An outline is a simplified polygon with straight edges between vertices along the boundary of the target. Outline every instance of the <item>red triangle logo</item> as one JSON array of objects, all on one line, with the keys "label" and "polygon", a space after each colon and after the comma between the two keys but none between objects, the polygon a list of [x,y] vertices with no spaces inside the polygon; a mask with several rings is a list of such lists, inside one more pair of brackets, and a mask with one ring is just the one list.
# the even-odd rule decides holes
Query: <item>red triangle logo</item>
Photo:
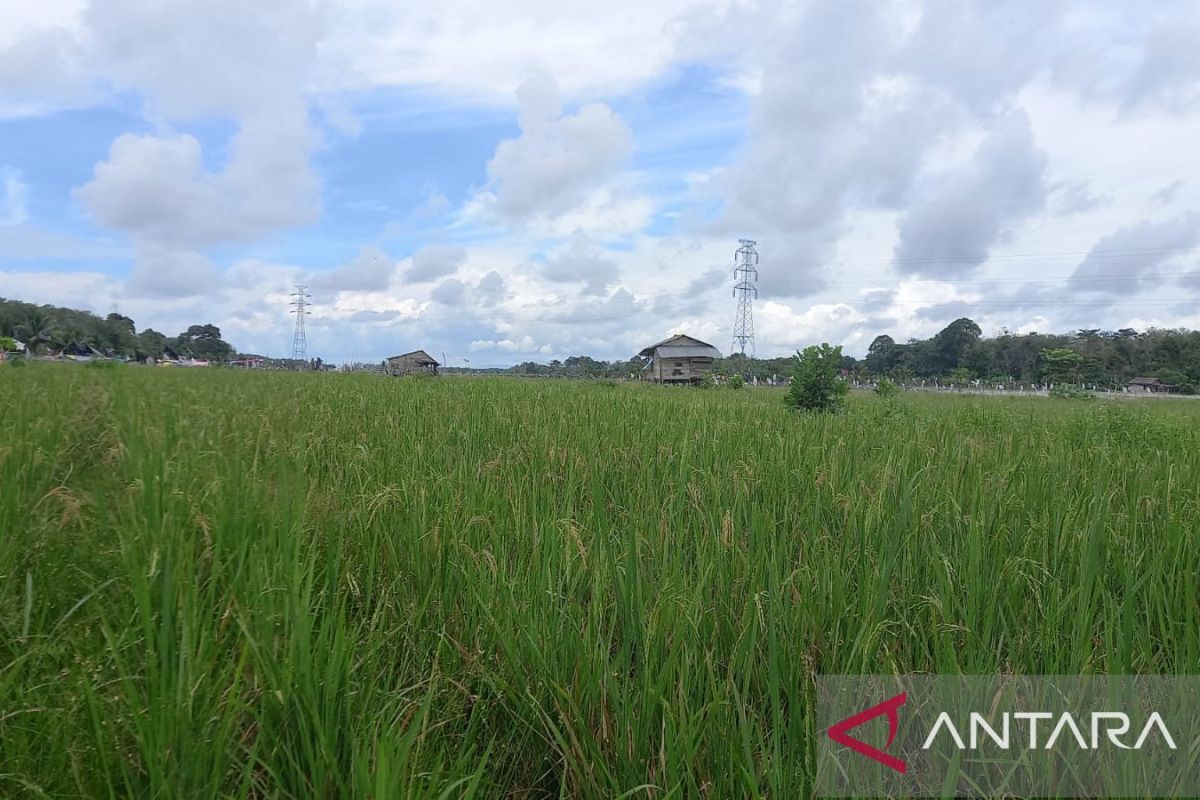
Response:
[{"label": "red triangle logo", "polygon": [[906,693],[902,693],[864,710],[831,726],[827,732],[831,739],[902,774],[906,773],[906,762],[867,744],[847,733],[849,731],[879,716],[886,715],[889,723],[889,734],[885,749],[890,747],[896,736],[899,723],[898,708],[906,703]]}]

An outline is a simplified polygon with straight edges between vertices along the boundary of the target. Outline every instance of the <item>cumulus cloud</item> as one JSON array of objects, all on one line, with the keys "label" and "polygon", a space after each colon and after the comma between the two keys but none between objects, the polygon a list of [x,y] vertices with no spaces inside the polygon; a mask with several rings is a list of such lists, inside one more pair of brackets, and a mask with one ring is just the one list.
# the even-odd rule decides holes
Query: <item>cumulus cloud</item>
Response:
[{"label": "cumulus cloud", "polygon": [[544,320],[561,324],[603,326],[612,323],[623,323],[631,317],[643,312],[646,308],[625,287],[619,287],[608,296],[600,300],[590,298],[569,308],[558,310],[544,316]]},{"label": "cumulus cloud", "polygon": [[493,306],[503,301],[508,295],[507,285],[503,276],[497,270],[491,270],[476,284],[474,292],[479,304],[483,306]]},{"label": "cumulus cloud", "polygon": [[448,278],[437,285],[431,292],[431,297],[434,301],[451,306],[457,306],[462,304],[466,301],[467,285],[463,282],[453,278]]},{"label": "cumulus cloud", "polygon": [[1179,284],[1183,286],[1191,289],[1200,291],[1200,266],[1180,277]]},{"label": "cumulus cloud", "polygon": [[1149,103],[1157,103],[1177,112],[1184,112],[1200,106],[1200,54],[1195,43],[1200,40],[1200,21],[1196,18],[1194,6],[1179,6],[1181,11],[1190,7],[1192,16],[1174,17],[1157,25],[1150,31],[1140,52],[1140,61],[1128,80],[1124,105],[1128,109],[1137,109]]},{"label": "cumulus cloud", "polygon": [[602,4],[539,4],[535,6],[514,6],[478,0],[415,0],[401,6],[369,4],[341,16],[338,34],[324,49],[327,56],[350,67],[339,74],[376,85],[406,85],[443,87],[457,96],[482,97],[491,103],[511,96],[512,88],[536,69],[554,75],[565,91],[573,94],[596,89],[618,93],[658,76],[677,56],[674,22],[684,14],[707,14],[724,3],[705,0],[665,0],[649,3],[639,0],[616,0]]},{"label": "cumulus cloud", "polygon": [[430,282],[455,273],[466,263],[468,257],[467,252],[462,246],[428,245],[414,253],[410,267],[404,274],[404,282],[409,283],[421,283]]},{"label": "cumulus cloud", "polygon": [[[113,291],[156,321],[165,309],[208,315],[259,350],[286,351],[290,336],[286,291],[295,279],[321,288],[312,341],[330,357],[394,353],[440,338],[464,352],[473,341],[502,361],[561,347],[611,358],[661,337],[673,326],[727,344],[732,312],[728,272],[737,235],[760,240],[759,354],[768,355],[818,339],[847,341],[891,318],[896,336],[925,335],[949,313],[979,311],[981,292],[1005,307],[995,324],[1020,324],[1012,309],[1064,301],[1066,280],[1012,292],[984,280],[1001,269],[993,254],[1079,251],[1153,210],[1194,208],[1187,145],[1196,139],[1197,57],[1194,0],[1169,0],[1136,6],[1114,0],[992,3],[981,0],[812,0],[613,2],[594,8],[513,8],[469,0],[420,0],[404,5],[166,0],[151,9],[135,0],[115,0],[54,11],[48,2],[0,18],[0,117],[120,96],[122,110],[140,103],[145,122],[115,142],[74,196],[99,225],[124,235],[71,244],[36,238],[28,222],[0,227],[6,253],[90,253],[89,260],[133,260],[128,286]],[[351,262],[318,272],[301,260],[357,235],[337,217],[321,221],[321,185],[312,162],[327,132],[321,175],[344,182],[342,138],[377,132],[372,114],[357,115],[359,100],[372,107],[394,85],[440,119],[453,104],[455,125],[488,104],[477,120],[515,117],[520,130],[460,171],[397,175],[425,188],[426,202],[375,239],[411,249],[413,230],[448,224],[426,240],[469,242],[470,251],[445,245],[419,249],[396,281],[393,260],[366,249]],[[273,254],[319,244],[291,265],[239,261],[222,271],[209,260],[249,256],[268,236]],[[1086,288],[1120,262],[1098,252],[1081,263],[1075,288]],[[0,219],[17,220],[29,203],[0,177]],[[1151,289],[1166,268],[1135,264],[1127,290]],[[888,289],[891,259],[902,275],[945,278],[933,288],[921,280]],[[271,236],[317,220],[324,226],[309,239]],[[1078,313],[1106,326],[1116,313],[1091,302]],[[1002,268],[1041,269],[1008,254]],[[34,185],[40,209],[55,191]],[[1069,320],[1072,311],[1055,308],[1050,322]],[[357,187],[338,184],[341,200]]]},{"label": "cumulus cloud", "polygon": [[1002,238],[1008,229],[1044,206],[1046,194],[1044,176],[1047,160],[1045,154],[1036,146],[1028,117],[1022,112],[1015,112],[1001,120],[979,146],[970,162],[938,181],[912,205],[899,222],[899,240],[895,249],[894,267],[900,272],[936,277],[971,273],[986,261],[991,247]]},{"label": "cumulus cloud", "polygon": [[1191,213],[1172,220],[1156,222],[1143,221],[1120,229],[1098,241],[1072,274],[1070,281],[1071,288],[1076,291],[1115,295],[1131,293],[1150,278],[1165,264],[1175,260],[1200,245],[1200,214]]},{"label": "cumulus cloud", "polygon": [[[107,159],[96,164],[91,178],[73,193],[99,225],[129,234],[138,253],[130,283],[136,288],[178,292],[198,281],[153,278],[146,273],[147,259],[169,265],[195,263],[209,247],[253,241],[270,233],[314,222],[320,214],[320,184],[310,160],[318,138],[309,120],[309,97],[318,44],[326,29],[319,5],[297,5],[278,0],[249,5],[228,0],[206,3],[172,0],[150,6],[136,0],[114,0],[87,8],[79,19],[79,35],[56,34],[57,61],[81,60],[89,81],[101,80],[118,90],[138,93],[158,130],[151,134],[124,134],[113,140]],[[237,124],[223,164],[212,169],[213,155],[204,153],[198,138],[173,131],[171,121],[224,118]]]},{"label": "cumulus cloud", "polygon": [[485,308],[494,306],[503,301],[508,295],[507,285],[503,276],[497,270],[491,270],[473,285],[455,278],[448,278],[439,283],[431,292],[431,298],[438,303],[452,307],[471,305]]},{"label": "cumulus cloud", "polygon": [[496,350],[512,354],[545,354],[552,351],[548,345],[538,345],[531,336],[525,335],[517,339],[505,338],[497,340],[484,339],[471,341],[469,349],[473,352]]},{"label": "cumulus cloud", "polygon": [[793,350],[812,343],[818,337],[830,342],[846,342],[855,329],[866,321],[861,312],[844,303],[814,305],[801,312],[796,312],[791,306],[773,301],[763,303],[756,318],[756,325],[762,336],[769,337],[775,346],[783,345]]},{"label": "cumulus cloud", "polygon": [[237,0],[164,0],[150,4],[137,0],[110,0],[89,5],[84,18],[92,60],[118,88],[143,92],[156,114],[175,119],[193,119],[208,115],[222,115],[240,119],[260,115],[266,105],[295,103],[305,94],[319,59],[318,45],[329,32],[323,4],[270,0],[246,4]]},{"label": "cumulus cloud", "polygon": [[0,171],[0,227],[16,226],[21,225],[29,219],[27,207],[29,196],[29,185],[24,181],[21,171],[10,167],[2,167]]},{"label": "cumulus cloud", "polygon": [[311,222],[319,213],[318,182],[308,163],[309,147],[302,108],[286,113],[261,115],[247,121],[234,139],[231,158],[223,170],[213,172],[204,167],[200,142],[190,135],[122,135],[113,142],[108,159],[95,165],[93,179],[78,188],[74,194],[100,224],[161,245],[200,247],[248,240],[267,232]]},{"label": "cumulus cloud", "polygon": [[139,296],[174,298],[206,294],[215,291],[218,285],[218,273],[211,261],[199,253],[189,250],[167,247],[148,242],[138,245],[132,273],[127,284],[128,291]]},{"label": "cumulus cloud", "polygon": [[488,208],[504,221],[515,222],[541,217],[552,218],[570,211],[586,199],[588,192],[615,175],[631,154],[633,145],[632,132],[620,117],[606,105],[599,103],[584,104],[575,114],[564,114],[557,84],[549,77],[539,76],[524,80],[517,92],[521,133],[519,138],[501,141],[487,167],[489,182]]},{"label": "cumulus cloud", "polygon": [[1175,199],[1184,185],[1185,181],[1181,179],[1171,182],[1156,192],[1151,199],[1154,204],[1162,206],[1171,204]]},{"label": "cumulus cloud", "polygon": [[367,292],[380,291],[388,288],[396,273],[396,265],[392,258],[378,247],[370,246],[362,249],[355,259],[330,271],[314,273],[308,280],[314,291],[329,293],[345,291],[363,291]]},{"label": "cumulus cloud", "polygon": [[1067,180],[1058,182],[1050,189],[1049,204],[1053,213],[1058,216],[1069,216],[1086,213],[1098,209],[1112,200],[1095,192],[1086,181]]},{"label": "cumulus cloud", "polygon": [[83,105],[96,100],[99,95],[86,82],[80,40],[76,34],[60,24],[26,32],[14,41],[0,46],[0,117],[34,115],[59,108]]},{"label": "cumulus cloud", "polygon": [[585,293],[596,295],[605,294],[609,288],[619,280],[620,272],[618,265],[608,257],[599,245],[583,234],[576,234],[564,250],[544,264],[542,273],[550,281],[562,283],[583,283]]}]

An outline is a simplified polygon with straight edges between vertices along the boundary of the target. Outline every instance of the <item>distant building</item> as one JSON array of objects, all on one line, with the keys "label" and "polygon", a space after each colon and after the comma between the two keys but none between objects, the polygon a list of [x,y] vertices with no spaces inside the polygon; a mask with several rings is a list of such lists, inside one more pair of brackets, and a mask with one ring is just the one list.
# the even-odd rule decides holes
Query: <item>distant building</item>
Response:
[{"label": "distant building", "polygon": [[385,373],[394,376],[401,376],[413,374],[420,374],[437,375],[440,364],[422,349],[412,352],[387,358],[385,364]]},{"label": "distant building", "polygon": [[698,383],[712,370],[715,359],[720,358],[722,354],[712,345],[686,335],[678,334],[644,349],[637,355],[651,359],[642,370],[641,379],[658,383]]},{"label": "distant building", "polygon": [[229,366],[237,368],[254,369],[260,369],[265,367],[267,359],[263,356],[255,354],[240,354],[237,358],[229,362]]},{"label": "distant building", "polygon": [[1157,377],[1135,377],[1126,384],[1126,390],[1133,393],[1168,393],[1177,391],[1177,387],[1161,382]]}]

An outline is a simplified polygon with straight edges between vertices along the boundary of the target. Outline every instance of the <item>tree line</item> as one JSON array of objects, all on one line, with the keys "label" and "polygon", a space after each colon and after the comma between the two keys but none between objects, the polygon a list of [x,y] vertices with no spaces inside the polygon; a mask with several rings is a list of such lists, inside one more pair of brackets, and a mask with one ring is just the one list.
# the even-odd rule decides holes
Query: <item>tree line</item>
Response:
[{"label": "tree line", "polygon": [[169,337],[151,328],[137,331],[133,318],[114,312],[102,317],[91,312],[49,305],[41,305],[0,298],[0,336],[22,341],[33,355],[60,353],[87,355],[93,353],[139,360],[184,357],[220,362],[231,359],[236,349],[223,339],[219,328],[211,324],[192,325],[176,336]]},{"label": "tree line", "polygon": [[[901,383],[934,382],[951,386],[965,386],[976,382],[989,385],[1077,384],[1103,389],[1117,389],[1136,376],[1155,377],[1185,393],[1195,393],[1200,385],[1200,332],[1184,329],[1117,330],[1085,329],[1063,334],[1001,332],[998,336],[984,337],[978,324],[968,318],[957,319],[931,338],[898,342],[889,335],[876,336],[863,359],[841,355],[840,370],[854,379],[869,382],[885,377]],[[547,363],[524,362],[501,372],[519,375],[553,377],[626,378],[639,373],[644,363],[642,359],[603,361],[584,356]],[[760,359],[735,354],[717,361],[714,368],[718,374],[735,375],[760,382],[786,380],[794,368],[794,356]]]},{"label": "tree line", "polygon": [[868,376],[885,376],[905,382],[919,379],[961,384],[969,382],[1037,384],[1074,384],[1104,389],[1119,388],[1136,376],[1155,377],[1185,393],[1195,393],[1200,383],[1200,332],[1183,329],[1152,329],[1142,332],[1129,328],[1112,331],[1085,328],[1067,334],[1017,333],[1006,331],[995,337],[982,337],[979,326],[968,318],[959,318],[930,339],[914,339],[902,344],[883,334],[874,339],[865,358],[851,368]]},{"label": "tree line", "polygon": [[[984,337],[978,324],[966,317],[955,320],[930,338],[898,342],[888,334],[875,337],[863,359],[841,355],[841,371],[857,380],[872,381],[886,377],[901,383],[936,381],[944,385],[1069,383],[1105,389],[1120,387],[1136,376],[1155,377],[1185,393],[1195,393],[1200,385],[1200,331],[1181,329],[1119,330],[1083,329],[1063,334],[1001,332],[998,336]],[[91,312],[0,298],[0,336],[24,342],[34,354],[93,351],[133,359],[188,357],[219,362],[229,360],[237,351],[222,339],[219,327],[211,324],[193,325],[172,338],[150,328],[138,332],[132,318],[113,312],[103,318]],[[581,355],[544,363],[528,361],[507,369],[479,370],[448,368],[448,372],[465,371],[562,378],[626,378],[637,375],[645,362],[640,358],[606,361]],[[785,380],[794,367],[794,357],[759,359],[736,354],[716,361],[716,373],[758,381]]]}]

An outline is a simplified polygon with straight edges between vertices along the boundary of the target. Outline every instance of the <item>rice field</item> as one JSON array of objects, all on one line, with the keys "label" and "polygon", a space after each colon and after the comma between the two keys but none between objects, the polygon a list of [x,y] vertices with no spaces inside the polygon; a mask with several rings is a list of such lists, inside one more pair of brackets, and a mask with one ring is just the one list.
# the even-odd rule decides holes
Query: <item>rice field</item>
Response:
[{"label": "rice field", "polygon": [[789,414],[777,390],[689,390],[618,384],[70,367],[38,365],[0,370],[0,797],[643,798],[806,797],[811,791],[814,752],[813,681],[818,673],[1198,673],[1200,658],[1200,404],[903,395],[895,405],[855,394],[843,416]]}]

